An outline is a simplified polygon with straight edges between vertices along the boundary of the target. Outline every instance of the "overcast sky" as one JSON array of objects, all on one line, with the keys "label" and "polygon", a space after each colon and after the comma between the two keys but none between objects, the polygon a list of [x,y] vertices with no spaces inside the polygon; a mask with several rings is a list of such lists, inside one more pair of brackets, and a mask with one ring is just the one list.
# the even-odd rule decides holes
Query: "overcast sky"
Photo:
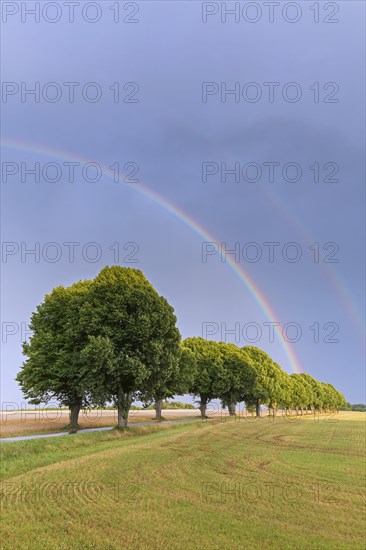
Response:
[{"label": "overcast sky", "polygon": [[[22,396],[14,379],[22,363],[21,344],[31,313],[52,288],[95,276],[105,265],[121,265],[139,268],[175,309],[182,336],[207,336],[208,322],[213,338],[261,347],[290,374],[298,366],[320,380],[333,383],[352,402],[364,402],[363,302],[364,256],[364,3],[360,1],[279,3],[271,7],[260,2],[239,2],[240,11],[230,15],[219,2],[118,2],[108,1],[76,4],[72,24],[70,8],[61,1],[33,16],[18,2],[3,2],[2,63],[2,206],[2,402],[22,402]],[[275,313],[264,311],[251,289],[214,247],[202,244],[213,240],[240,254],[228,256]],[[280,323],[272,339],[268,323]],[[39,170],[39,179],[29,171]],[[121,178],[115,181],[118,166]]]}]

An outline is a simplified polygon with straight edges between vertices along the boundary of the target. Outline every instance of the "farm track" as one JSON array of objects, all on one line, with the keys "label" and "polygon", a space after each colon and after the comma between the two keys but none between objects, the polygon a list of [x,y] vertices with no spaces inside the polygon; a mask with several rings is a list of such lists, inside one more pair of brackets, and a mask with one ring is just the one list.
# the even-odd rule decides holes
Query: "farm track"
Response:
[{"label": "farm track", "polygon": [[[33,440],[57,437],[79,434],[106,431],[112,430],[116,426],[105,426],[97,428],[86,428],[68,432],[66,431],[53,433],[43,434],[35,434],[27,436],[18,436],[12,437],[0,438],[0,443]],[[159,425],[174,423],[190,422],[195,421],[195,422],[199,421],[199,418],[191,418],[189,419],[177,419],[158,421],[153,421],[153,420],[144,422],[132,423],[128,425],[128,428],[158,424]]]}]

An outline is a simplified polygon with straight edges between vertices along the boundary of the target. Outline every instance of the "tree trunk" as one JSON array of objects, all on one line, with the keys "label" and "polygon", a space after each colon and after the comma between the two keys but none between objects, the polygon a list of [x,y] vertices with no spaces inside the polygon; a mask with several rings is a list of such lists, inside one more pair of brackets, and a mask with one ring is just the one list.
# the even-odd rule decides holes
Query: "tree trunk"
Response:
[{"label": "tree trunk", "polygon": [[300,414],[302,417],[303,413],[303,408],[301,405],[300,410]]},{"label": "tree trunk", "polygon": [[121,387],[118,392],[117,399],[118,422],[117,425],[118,428],[127,427],[128,423],[128,418],[129,412],[132,402],[132,392],[124,392]]},{"label": "tree trunk", "polygon": [[69,417],[70,421],[69,423],[69,427],[75,429],[79,427],[78,422],[79,415],[81,408],[81,404],[82,404],[81,400],[79,400],[70,405],[70,413]]},{"label": "tree trunk", "polygon": [[206,419],[207,418],[206,413],[207,401],[207,397],[200,395],[200,407],[201,417],[202,419]]},{"label": "tree trunk", "polygon": [[155,415],[155,420],[161,421],[162,420],[162,416],[163,400],[161,399],[156,399],[154,404],[156,416]]},{"label": "tree trunk", "polygon": [[228,403],[228,406],[229,416],[235,416],[236,414],[236,402],[232,400]]},{"label": "tree trunk", "polygon": [[256,401],[256,417],[260,417],[261,415],[260,401],[258,398]]}]

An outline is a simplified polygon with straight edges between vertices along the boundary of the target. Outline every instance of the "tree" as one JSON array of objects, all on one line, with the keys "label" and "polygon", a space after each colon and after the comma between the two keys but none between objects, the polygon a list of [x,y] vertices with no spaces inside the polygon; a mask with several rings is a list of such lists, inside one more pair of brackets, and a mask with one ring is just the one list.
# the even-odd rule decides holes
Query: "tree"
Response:
[{"label": "tree", "polygon": [[293,374],[292,376],[296,377],[296,380],[303,386],[305,395],[304,398],[303,407],[305,410],[305,414],[307,415],[309,411],[309,406],[310,408],[310,413],[312,409],[314,401],[315,400],[313,386],[308,379],[304,376],[303,377],[304,372],[299,374]]},{"label": "tree", "polygon": [[184,339],[184,346],[190,349],[194,355],[196,364],[195,375],[193,382],[190,389],[190,393],[200,398],[200,409],[202,419],[206,418],[206,411],[207,405],[211,400],[220,396],[227,386],[226,379],[226,374],[221,353],[219,344],[214,341],[209,341],[199,337]]},{"label": "tree", "polygon": [[304,378],[298,373],[294,373],[290,375],[294,382],[293,387],[293,403],[297,411],[299,407],[302,415],[303,415],[303,411],[311,401],[312,400],[311,395],[311,388]]},{"label": "tree", "polygon": [[290,414],[291,416],[293,407],[296,407],[295,399],[296,391],[296,381],[286,372],[282,371],[281,376],[283,382],[282,385],[282,389],[281,393],[280,404],[283,410],[285,415]]},{"label": "tree", "polygon": [[107,390],[107,382],[110,375],[116,367],[115,360],[116,362],[115,351],[113,345],[109,338],[98,336],[88,336],[88,343],[81,351],[80,355],[81,361],[84,366],[84,376],[83,381],[86,388],[92,392],[98,402],[104,404],[111,399]]},{"label": "tree", "polygon": [[162,420],[162,413],[163,403],[167,398],[171,398],[175,395],[182,395],[188,392],[193,382],[195,375],[196,362],[194,354],[190,349],[181,344],[179,358],[175,363],[171,362],[171,368],[164,371],[154,380],[151,386],[150,393],[145,394],[143,398],[144,402],[154,401],[154,406],[156,415],[155,420]]},{"label": "tree", "polygon": [[251,395],[257,380],[256,370],[249,356],[245,350],[237,348],[234,344],[219,342],[219,346],[221,354],[223,367],[225,371],[226,386],[220,395],[223,406],[227,406],[231,417],[236,414],[236,404],[244,400]]},{"label": "tree", "polygon": [[260,407],[261,403],[272,406],[277,402],[279,395],[279,390],[278,369],[268,354],[254,346],[245,346],[243,349],[247,354],[251,360],[257,373],[256,382],[251,395],[247,397],[246,404],[248,406],[256,405],[256,417],[261,415]]},{"label": "tree", "polygon": [[328,383],[321,383],[323,391],[324,399],[324,405],[325,409],[332,411],[338,411],[339,407],[345,405],[346,401],[343,395],[335,389],[333,385]]},{"label": "tree", "polygon": [[320,382],[319,382],[314,378],[310,375],[302,372],[299,376],[300,376],[308,383],[309,387],[308,395],[309,400],[307,404],[307,410],[309,406],[311,410],[312,410],[321,412],[323,404],[324,396],[323,390]]},{"label": "tree", "polygon": [[[341,393],[335,388],[331,384],[327,384],[331,387],[335,394],[335,409],[338,413],[340,407],[345,407],[347,404],[347,402],[344,395]],[[359,405],[361,406],[354,405],[359,408],[357,410],[364,410],[365,406],[363,405]],[[351,410],[355,410],[357,409],[353,409]]]},{"label": "tree", "polygon": [[89,358],[96,363],[100,362],[99,353],[109,356],[103,380],[106,396],[115,403],[118,413],[118,427],[127,426],[129,410],[134,399],[149,395],[158,390],[177,368],[180,355],[180,333],[176,326],[176,319],[173,309],[163,297],[159,295],[140,270],[115,266],[104,268],[92,282],[83,312],[83,321],[89,336],[102,337],[100,350],[94,345]]},{"label": "tree", "polygon": [[56,399],[62,405],[69,407],[70,411],[70,428],[77,428],[79,413],[81,408],[100,404],[99,397],[93,392],[92,387],[87,388],[85,381],[86,370],[81,355],[82,350],[88,343],[88,335],[80,321],[80,313],[90,288],[90,281],[83,281],[66,288],[60,286],[56,288],[49,294],[45,296],[44,301],[31,316],[30,328],[34,332],[28,343],[23,343],[23,353],[27,358],[16,378],[25,396],[32,404],[49,403],[51,399]]},{"label": "tree", "polygon": [[266,403],[270,413],[271,409],[274,418],[277,413],[278,406],[285,406],[285,404],[291,403],[291,382],[289,379],[289,375],[284,371],[281,368],[278,364],[272,361],[271,363],[267,362],[267,375],[265,379],[266,388],[268,394],[268,398]]}]

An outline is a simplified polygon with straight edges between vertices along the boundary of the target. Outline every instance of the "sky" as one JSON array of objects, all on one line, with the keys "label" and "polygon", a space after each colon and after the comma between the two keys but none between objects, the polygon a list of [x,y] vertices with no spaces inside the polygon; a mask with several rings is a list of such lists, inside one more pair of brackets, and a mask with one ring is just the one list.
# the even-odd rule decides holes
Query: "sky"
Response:
[{"label": "sky", "polygon": [[173,305],[182,337],[197,336],[263,348],[288,373],[304,371],[337,387],[350,402],[365,402],[364,353],[364,189],[365,169],[364,83],[365,4],[360,1],[334,2],[236,2],[163,1],[119,2],[78,2],[72,7],[62,2],[2,2],[2,287],[2,318],[1,403],[25,401],[14,379],[22,363],[21,342],[29,337],[27,327],[31,314],[54,287],[93,277],[107,264],[141,269],[160,294]]}]

